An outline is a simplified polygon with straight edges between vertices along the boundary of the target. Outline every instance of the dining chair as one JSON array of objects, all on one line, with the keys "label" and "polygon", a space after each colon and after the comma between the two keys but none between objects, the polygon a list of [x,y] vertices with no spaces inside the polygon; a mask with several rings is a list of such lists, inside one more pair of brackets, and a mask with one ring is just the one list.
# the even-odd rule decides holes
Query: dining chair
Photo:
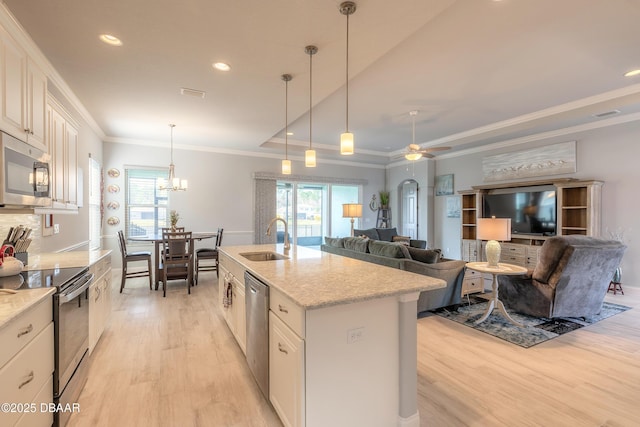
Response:
[{"label": "dining chair", "polygon": [[[196,250],[195,284],[197,285],[198,281],[199,271],[216,271],[217,278],[219,275],[219,264],[218,247],[221,245],[223,233],[223,228],[218,228],[216,239],[215,248],[203,248]],[[215,262],[212,264],[201,264],[199,263],[204,260],[212,260]]]},{"label": "dining chair", "polygon": [[162,253],[163,291],[163,297],[166,297],[166,288],[168,280],[186,280],[187,284],[188,294],[190,294],[193,275],[193,245],[192,232],[186,232],[162,232]]},{"label": "dining chair", "polygon": [[[118,231],[118,238],[122,260],[122,273],[120,291],[122,293],[127,278],[142,277],[148,276],[150,289],[152,289],[152,280],[151,251],[146,251],[128,252],[126,246],[126,240],[122,231]],[[147,269],[142,271],[141,270],[129,271],[128,266],[129,262],[138,262],[141,261],[147,261]]]}]

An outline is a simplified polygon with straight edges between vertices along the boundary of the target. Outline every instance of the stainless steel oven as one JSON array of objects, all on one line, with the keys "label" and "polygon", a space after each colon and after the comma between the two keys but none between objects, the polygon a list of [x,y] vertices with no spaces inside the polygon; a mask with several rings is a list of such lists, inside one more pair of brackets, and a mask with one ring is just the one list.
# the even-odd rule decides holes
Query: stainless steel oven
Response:
[{"label": "stainless steel oven", "polygon": [[5,133],[0,132],[0,206],[13,207],[46,206],[50,204],[50,170],[48,161],[49,155],[40,150]]},{"label": "stainless steel oven", "polygon": [[[64,405],[77,402],[78,397],[87,379],[88,357],[89,288],[94,278],[87,268],[59,288],[59,292],[54,296],[54,326],[55,346],[54,397],[55,403]],[[54,426],[64,426],[68,420],[70,413],[56,413],[54,420]]]}]

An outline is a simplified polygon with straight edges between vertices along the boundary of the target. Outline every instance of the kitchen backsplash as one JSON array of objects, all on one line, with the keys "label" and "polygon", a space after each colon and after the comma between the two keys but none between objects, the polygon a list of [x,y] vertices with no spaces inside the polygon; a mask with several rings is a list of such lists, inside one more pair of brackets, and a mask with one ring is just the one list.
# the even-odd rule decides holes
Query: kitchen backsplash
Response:
[{"label": "kitchen backsplash", "polygon": [[33,239],[28,249],[29,253],[41,253],[42,231],[42,215],[30,214],[20,213],[22,214],[1,213],[0,218],[0,243],[5,239],[11,227],[16,227],[20,225],[30,228],[32,228],[32,232],[30,236]]}]

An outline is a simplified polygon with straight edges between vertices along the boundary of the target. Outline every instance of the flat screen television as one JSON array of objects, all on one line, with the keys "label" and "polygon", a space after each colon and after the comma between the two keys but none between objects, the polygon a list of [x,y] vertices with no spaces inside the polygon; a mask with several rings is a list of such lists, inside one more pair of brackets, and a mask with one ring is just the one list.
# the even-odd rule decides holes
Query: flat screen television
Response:
[{"label": "flat screen television", "polygon": [[552,186],[529,187],[493,190],[483,196],[483,217],[511,218],[512,236],[520,234],[546,236],[555,236],[557,231],[556,214],[556,189]]}]

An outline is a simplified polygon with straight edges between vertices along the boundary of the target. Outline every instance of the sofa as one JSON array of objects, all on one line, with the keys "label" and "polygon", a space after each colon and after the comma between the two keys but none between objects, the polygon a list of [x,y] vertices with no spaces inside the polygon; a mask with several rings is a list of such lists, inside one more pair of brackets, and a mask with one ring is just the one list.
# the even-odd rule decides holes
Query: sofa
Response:
[{"label": "sofa", "polygon": [[366,237],[370,239],[390,242],[397,241],[401,242],[405,241],[409,243],[409,246],[424,249],[426,248],[426,241],[423,240],[413,239],[403,236],[399,236],[395,227],[391,228],[381,228],[359,229],[354,229],[354,237]]},{"label": "sofa", "polygon": [[600,311],[612,277],[623,256],[626,246],[617,241],[577,235],[551,237],[545,241],[540,250],[537,264],[532,273],[520,276],[498,276],[500,299],[506,307],[518,312],[534,316],[550,318],[559,317],[589,317],[597,315]]},{"label": "sofa", "polygon": [[431,250],[412,247],[398,242],[389,242],[359,237],[353,237],[337,238],[325,237],[325,243],[321,247],[322,251],[411,272],[444,280],[447,284],[445,288],[421,292],[417,305],[418,313],[443,307],[461,304],[462,281],[464,274],[465,262],[460,260],[451,260],[442,258],[439,250]]}]

